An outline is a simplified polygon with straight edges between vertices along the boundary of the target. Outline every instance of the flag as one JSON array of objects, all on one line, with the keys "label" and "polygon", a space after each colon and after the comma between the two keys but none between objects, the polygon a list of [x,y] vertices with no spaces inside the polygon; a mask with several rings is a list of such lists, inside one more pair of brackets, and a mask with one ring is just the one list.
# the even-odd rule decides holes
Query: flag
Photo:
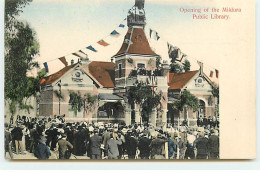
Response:
[{"label": "flag", "polygon": [[123,24],[121,24],[118,26],[124,28],[126,26]]},{"label": "flag", "polygon": [[216,74],[216,78],[218,78],[219,74],[219,72],[216,68],[215,70]]},{"label": "flag", "polygon": [[99,40],[97,43],[105,47],[109,45],[109,44],[102,39],[103,40]]},{"label": "flag", "polygon": [[155,39],[158,40],[160,39],[160,35],[159,37],[158,32],[156,32],[156,36]]},{"label": "flag", "polygon": [[44,62],[43,64],[45,68],[47,74],[49,71],[47,62]]},{"label": "flag", "polygon": [[159,37],[158,32],[154,31],[155,30],[150,29],[150,37],[151,39],[153,35],[153,39],[158,40],[160,39],[160,35]]},{"label": "flag", "polygon": [[87,54],[81,50],[77,51],[87,56]]},{"label": "flag", "polygon": [[88,49],[94,52],[97,52],[97,50],[90,45],[91,46],[85,47]]},{"label": "flag", "polygon": [[44,78],[40,80],[40,84],[44,84],[42,83],[46,82],[46,79]]},{"label": "flag", "polygon": [[59,59],[66,67],[68,64],[66,60],[65,57],[60,57]]},{"label": "flag", "polygon": [[167,42],[168,52],[169,55],[174,49],[173,45],[171,45],[171,44]]},{"label": "flag", "polygon": [[169,57],[171,60],[171,62],[175,62],[175,61],[178,57],[179,52],[179,48],[175,47],[172,45],[168,43],[167,42],[168,48],[168,53]]},{"label": "flag", "polygon": [[82,56],[78,53],[76,52],[71,54],[80,58],[84,58],[84,56]]},{"label": "flag", "polygon": [[213,77],[213,73],[214,73],[211,69],[210,73],[210,77]]},{"label": "flag", "polygon": [[150,37],[151,38],[152,38],[152,34],[153,30],[151,28],[150,31],[150,35],[149,33]]},{"label": "flag", "polygon": [[183,60],[187,55],[179,51],[181,50],[178,50],[178,51],[178,59],[177,57],[176,61],[182,62]]},{"label": "flag", "polygon": [[110,35],[116,37],[118,37],[120,34],[115,30],[111,32]]}]

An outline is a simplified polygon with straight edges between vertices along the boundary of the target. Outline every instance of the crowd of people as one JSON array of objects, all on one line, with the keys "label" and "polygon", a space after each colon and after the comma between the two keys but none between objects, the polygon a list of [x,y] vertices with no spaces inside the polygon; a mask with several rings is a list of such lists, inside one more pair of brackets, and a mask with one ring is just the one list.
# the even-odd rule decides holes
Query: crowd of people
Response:
[{"label": "crowd of people", "polygon": [[93,123],[81,122],[71,123],[65,122],[64,117],[46,118],[33,118],[21,117],[14,124],[10,123],[5,123],[5,153],[9,153],[11,160],[14,155],[33,153],[34,156],[39,159],[49,159],[51,154],[55,154],[57,159],[68,159],[79,156],[86,156],[91,159],[219,159],[219,135],[218,126],[208,124],[204,126],[199,126],[187,127],[189,126],[170,127],[163,131],[162,128],[155,127],[149,124],[136,124],[127,126],[123,124],[100,123]]}]

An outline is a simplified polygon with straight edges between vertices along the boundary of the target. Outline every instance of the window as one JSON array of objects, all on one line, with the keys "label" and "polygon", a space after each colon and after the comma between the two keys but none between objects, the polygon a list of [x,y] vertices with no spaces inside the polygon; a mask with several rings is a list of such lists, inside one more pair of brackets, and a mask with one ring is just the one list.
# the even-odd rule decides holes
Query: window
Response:
[{"label": "window", "polygon": [[118,65],[119,73],[118,78],[121,78],[122,76],[122,64],[120,64]]},{"label": "window", "polygon": [[137,65],[137,69],[145,69],[145,64],[141,63],[138,63]]}]

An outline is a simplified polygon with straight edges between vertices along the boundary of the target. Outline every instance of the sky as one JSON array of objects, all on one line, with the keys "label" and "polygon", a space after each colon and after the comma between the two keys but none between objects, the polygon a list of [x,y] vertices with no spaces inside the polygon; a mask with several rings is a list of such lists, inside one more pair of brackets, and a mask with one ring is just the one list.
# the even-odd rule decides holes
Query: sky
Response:
[{"label": "sky", "polygon": [[[78,0],[74,1],[70,0],[35,0],[25,7],[18,19],[28,22],[37,34],[37,38],[40,44],[40,55],[37,59],[42,67],[44,62],[48,62],[50,74],[54,73],[64,67],[62,63],[57,59],[65,55],[68,62],[72,59],[77,60],[77,57],[68,55],[81,49],[86,50],[85,47],[91,45],[99,51],[97,53],[85,51],[88,55],[91,61],[110,61],[111,56],[117,53],[121,46],[124,36],[127,31],[127,27],[118,29],[118,25],[126,18],[128,10],[134,5],[134,0],[111,0],[107,1],[103,0]],[[147,23],[145,30],[152,49],[164,59],[170,62],[167,52],[167,42],[180,48],[183,53],[187,54],[192,65],[191,69],[196,71],[199,67],[196,60],[204,62],[204,70],[208,75],[210,70],[220,69],[220,60],[219,55],[215,52],[221,52],[224,46],[234,39],[218,33],[221,29],[220,25],[226,25],[228,21],[198,20],[194,20],[191,13],[184,13],[180,12],[180,8],[189,8],[187,9],[213,7],[219,5],[214,1],[210,0],[205,2],[201,0],[194,1],[190,0],[183,1],[179,0],[174,1],[166,0],[159,1],[153,0],[145,0],[145,7]],[[158,32],[160,38],[158,41],[149,38],[149,30],[150,28]],[[107,47],[103,47],[95,43],[101,39],[103,39],[111,44]],[[120,33],[120,37],[116,38],[112,38],[108,35],[115,29]],[[126,25],[126,21],[122,22]]]}]

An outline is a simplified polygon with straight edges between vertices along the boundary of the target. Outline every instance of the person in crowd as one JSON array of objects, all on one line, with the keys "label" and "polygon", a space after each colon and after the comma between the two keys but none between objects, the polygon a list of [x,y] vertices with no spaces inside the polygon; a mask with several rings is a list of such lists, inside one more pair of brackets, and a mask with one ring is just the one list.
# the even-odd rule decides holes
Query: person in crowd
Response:
[{"label": "person in crowd", "polygon": [[25,137],[25,148],[26,150],[30,150],[30,132],[29,125],[30,124],[26,123],[25,128],[23,132],[23,133]]},{"label": "person in crowd", "polygon": [[175,133],[170,133],[172,134],[168,134],[168,157],[171,159],[175,158],[175,154],[177,151],[177,143],[175,143],[174,134]]},{"label": "person in crowd", "polygon": [[53,152],[56,147],[58,141],[58,137],[60,134],[60,133],[57,128],[56,125],[54,125],[51,133],[51,138],[52,136],[51,143],[51,148],[50,148]]},{"label": "person in crowd", "polygon": [[15,141],[16,154],[18,155],[19,153],[19,149],[21,150],[21,154],[25,154],[24,151],[24,147],[22,143],[23,132],[22,131],[21,125],[19,122],[16,127],[11,131],[13,132],[11,132]]},{"label": "person in crowd", "polygon": [[[168,151],[168,158],[171,159],[219,159],[219,140],[217,126],[218,118],[216,121],[216,125],[214,125],[214,117],[212,117],[212,121],[210,124],[210,116],[207,122],[207,126],[203,125],[203,120],[198,122],[198,126],[183,126],[167,129],[167,132],[162,130],[162,127],[157,127],[147,124],[139,124],[131,125],[106,123],[102,124],[96,123],[79,122],[71,123],[53,120],[53,118],[26,118],[24,115],[21,122],[16,127],[8,126],[5,130],[5,152],[9,152],[10,157],[13,158],[11,149],[23,153],[25,150],[24,146],[37,156],[38,159],[49,159],[48,145],[52,151],[55,149],[59,150],[59,156],[56,158],[64,159],[68,159],[70,156],[73,148],[73,154],[88,157],[92,159],[102,159],[102,151],[104,151],[104,158],[115,159],[125,158],[132,159],[164,159]],[[26,141],[25,145],[19,143],[19,140],[24,138],[27,142],[30,138],[30,146]],[[168,142],[168,149],[166,152],[165,143]],[[169,135],[165,138],[163,134]],[[12,146],[7,145],[11,142]],[[41,154],[45,152],[45,156]],[[47,137],[47,140],[43,136]]]},{"label": "person in crowd", "polygon": [[117,139],[117,135],[116,133],[111,133],[110,135],[110,139],[107,141],[106,146],[106,150],[108,155],[108,159],[118,159],[119,156],[118,145],[121,145],[122,143],[121,141]]},{"label": "person in crowd", "polygon": [[110,139],[111,133],[109,130],[110,129],[106,129],[102,136],[102,142],[104,149],[104,155],[106,158],[107,154],[107,149],[106,151],[107,141]]},{"label": "person in crowd", "polygon": [[137,149],[138,141],[134,134],[134,132],[133,132],[129,134],[131,135],[130,136],[126,142],[127,148],[127,152],[129,160],[130,159],[135,159]]},{"label": "person in crowd", "polygon": [[33,153],[34,152],[34,148],[36,144],[36,139],[35,139],[37,135],[36,126],[37,125],[32,124],[32,129],[30,129],[30,153]]},{"label": "person in crowd", "polygon": [[125,138],[121,131],[118,131],[118,139],[123,143],[120,145],[118,145],[119,155],[119,159],[120,159],[124,156],[125,152],[126,144]]},{"label": "person in crowd", "polygon": [[143,133],[141,136],[141,137],[138,144],[138,148],[140,151],[140,155],[141,159],[149,159],[150,155],[150,146],[149,148],[151,141],[148,137],[148,133]]},{"label": "person in crowd", "polygon": [[157,138],[155,137],[157,136],[153,136],[153,139],[150,144],[151,152],[151,159],[165,159],[165,157],[163,155],[164,145],[167,140],[168,139],[164,139],[161,133],[158,133]]},{"label": "person in crowd", "polygon": [[194,135],[192,130],[191,129],[188,133],[187,138],[186,150],[184,158],[186,159],[190,158],[191,159],[195,159],[194,147],[193,144],[196,139],[195,135]]},{"label": "person in crowd", "polygon": [[203,126],[206,127],[208,126],[208,121],[206,117],[207,116],[204,116],[203,121]]},{"label": "person in crowd", "polygon": [[94,134],[91,138],[90,136],[90,149],[91,159],[101,159],[101,148],[102,138],[103,137],[99,136],[98,131],[98,129],[94,129]]},{"label": "person in crowd", "polygon": [[209,159],[218,159],[219,157],[219,141],[218,130],[212,130],[211,133],[212,133],[209,138],[208,143],[209,155]]},{"label": "person in crowd", "polygon": [[76,139],[76,151],[75,155],[79,156],[83,156],[86,152],[86,148],[85,141],[86,137],[84,133],[83,128],[84,127],[80,126],[78,128],[78,132],[77,132],[75,137]]},{"label": "person in crowd", "polygon": [[9,124],[7,123],[5,123],[5,133],[4,131],[5,139],[5,156],[7,152],[8,152],[11,159],[13,159],[13,154],[11,148],[12,137],[10,132],[9,131]]},{"label": "person in crowd", "polygon": [[73,145],[69,142],[67,140],[67,136],[64,132],[61,136],[62,136],[62,138],[58,140],[56,148],[56,152],[57,150],[59,154],[59,159],[69,159],[71,154],[71,149],[73,149]]},{"label": "person in crowd", "polygon": [[197,155],[196,154],[196,159],[207,159],[208,155],[208,139],[204,136],[204,132],[202,130],[199,134],[199,138],[197,138],[194,142],[194,148],[196,149]]},{"label": "person in crowd", "polygon": [[39,139],[39,143],[35,149],[34,152],[35,157],[36,157],[41,160],[45,160],[49,158],[51,155],[51,154],[50,150],[46,144],[47,139],[46,138],[45,136],[41,136],[40,141]]}]

